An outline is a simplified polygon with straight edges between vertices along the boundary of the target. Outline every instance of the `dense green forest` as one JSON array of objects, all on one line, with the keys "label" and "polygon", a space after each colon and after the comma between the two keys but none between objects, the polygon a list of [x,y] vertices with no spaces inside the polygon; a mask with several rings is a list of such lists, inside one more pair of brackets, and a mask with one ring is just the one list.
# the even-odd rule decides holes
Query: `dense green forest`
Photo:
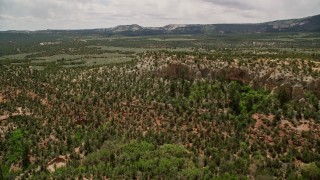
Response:
[{"label": "dense green forest", "polygon": [[109,36],[95,35],[23,33],[1,32],[0,39],[0,179],[154,179],[320,179],[320,173],[320,80],[320,46],[317,33],[282,33],[251,35],[246,34],[181,36]]}]

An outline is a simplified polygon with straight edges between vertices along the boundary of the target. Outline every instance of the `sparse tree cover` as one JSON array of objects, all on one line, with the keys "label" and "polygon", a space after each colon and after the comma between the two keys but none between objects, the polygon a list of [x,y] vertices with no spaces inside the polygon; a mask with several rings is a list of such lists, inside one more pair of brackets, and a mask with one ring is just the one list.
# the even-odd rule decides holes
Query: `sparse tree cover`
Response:
[{"label": "sparse tree cover", "polygon": [[[80,41],[77,35],[66,37],[62,35],[49,36],[40,33],[29,41],[24,38],[30,35],[12,34],[0,41],[0,179],[86,179],[249,179],[320,179],[320,115],[319,92],[319,43],[306,38],[298,42],[289,42],[264,34],[265,40],[259,40],[256,35],[202,36],[116,37],[86,37],[88,42]],[[100,64],[88,63],[92,59],[130,57],[130,61],[114,61]],[[16,54],[12,49],[18,46],[24,54],[22,58],[12,54]],[[56,42],[59,38],[59,44],[38,45],[42,42]],[[11,40],[17,43],[6,46],[1,44]],[[159,41],[154,38],[166,38],[166,41]],[[289,48],[293,43],[296,50]],[[183,42],[176,39],[185,38]],[[318,35],[310,33],[311,37]]]}]

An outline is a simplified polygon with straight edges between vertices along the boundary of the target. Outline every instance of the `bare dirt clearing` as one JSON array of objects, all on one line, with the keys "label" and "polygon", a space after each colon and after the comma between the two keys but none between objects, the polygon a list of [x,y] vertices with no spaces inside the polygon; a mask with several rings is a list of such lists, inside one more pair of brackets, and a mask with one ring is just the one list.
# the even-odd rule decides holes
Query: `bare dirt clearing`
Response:
[{"label": "bare dirt clearing", "polygon": [[5,102],[5,98],[3,94],[3,93],[0,92],[0,103],[4,103]]},{"label": "bare dirt clearing", "polygon": [[9,114],[3,115],[0,116],[0,121],[9,119],[11,117],[22,115],[30,116],[31,114],[28,109],[22,109],[22,107],[18,107],[17,110],[19,112],[15,112],[10,115]]},{"label": "bare dirt clearing", "polygon": [[67,161],[68,161],[66,156],[60,156],[58,157],[57,157],[53,159],[49,162],[47,166],[47,170],[52,173],[55,172],[56,169],[66,166]]}]

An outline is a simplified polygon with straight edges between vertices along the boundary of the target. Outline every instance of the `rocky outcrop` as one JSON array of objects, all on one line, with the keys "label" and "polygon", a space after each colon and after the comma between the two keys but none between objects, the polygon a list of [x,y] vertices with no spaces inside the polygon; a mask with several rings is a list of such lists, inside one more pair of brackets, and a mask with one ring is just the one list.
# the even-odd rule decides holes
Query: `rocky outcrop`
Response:
[{"label": "rocky outcrop", "polygon": [[157,73],[163,77],[182,78],[190,80],[196,80],[204,78],[204,79],[221,80],[237,81],[243,84],[249,85],[256,89],[264,88],[268,91],[272,92],[279,92],[279,90],[283,90],[290,98],[298,100],[304,97],[305,91],[310,91],[314,93],[318,97],[320,97],[320,79],[312,80],[305,86],[298,82],[294,81],[289,78],[273,72],[266,73],[261,77],[256,76],[252,73],[250,74],[248,70],[239,68],[235,68],[213,69],[206,68],[200,69],[191,69],[188,65],[181,63],[172,63],[163,68]]},{"label": "rocky outcrop", "polygon": [[160,70],[157,74],[163,77],[179,78],[188,79],[190,80],[195,78],[196,77],[196,73],[189,68],[190,67],[182,63],[172,63],[170,64],[169,64],[165,67]]},{"label": "rocky outcrop", "polygon": [[303,98],[304,96],[304,89],[302,85],[301,84],[297,84],[293,86],[292,87],[292,96],[294,99],[298,99],[299,100]]},{"label": "rocky outcrop", "polygon": [[224,70],[225,72],[225,79],[229,80],[236,81],[240,82],[244,84],[249,84],[253,77],[248,73],[249,72],[243,69],[237,68],[232,68]]},{"label": "rocky outcrop", "polygon": [[314,93],[319,99],[320,95],[320,78],[317,79],[312,81],[307,84],[307,89]]},{"label": "rocky outcrop", "polygon": [[294,98],[292,96],[292,85],[288,82],[284,82],[286,83],[281,84],[278,89],[278,91],[284,91],[286,95],[289,99],[290,99]]},{"label": "rocky outcrop", "polygon": [[[315,94],[320,99],[320,77],[314,74],[318,72],[305,71],[305,66],[311,63],[307,60],[297,59],[286,59],[281,61],[272,59],[262,59],[258,61],[253,61],[249,59],[243,59],[240,61],[237,59],[226,61],[224,59],[208,60],[206,56],[201,59],[191,55],[179,56],[163,53],[162,54],[153,55],[148,54],[138,63],[137,68],[147,71],[151,71],[162,77],[179,78],[190,80],[200,80],[204,79],[219,80],[236,81],[242,84],[248,85],[255,89],[260,89],[262,88],[270,92],[276,93],[280,91],[285,92],[287,98],[298,100],[304,97],[305,93],[309,91]],[[308,68],[320,69],[320,64],[314,63]],[[292,63],[294,63],[294,68],[292,68]]]}]

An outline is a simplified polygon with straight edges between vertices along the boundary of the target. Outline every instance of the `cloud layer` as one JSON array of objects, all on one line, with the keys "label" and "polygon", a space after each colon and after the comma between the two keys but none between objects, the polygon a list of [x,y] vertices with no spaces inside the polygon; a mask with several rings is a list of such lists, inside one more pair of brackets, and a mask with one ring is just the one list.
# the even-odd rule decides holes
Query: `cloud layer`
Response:
[{"label": "cloud layer", "polygon": [[215,0],[0,0],[0,30],[7,30],[11,29],[22,30],[57,29],[72,29],[99,28],[110,27],[122,24],[139,24],[145,26],[162,26],[168,24],[203,24],[226,23],[254,23],[280,19],[295,18],[319,14],[320,0]]}]

